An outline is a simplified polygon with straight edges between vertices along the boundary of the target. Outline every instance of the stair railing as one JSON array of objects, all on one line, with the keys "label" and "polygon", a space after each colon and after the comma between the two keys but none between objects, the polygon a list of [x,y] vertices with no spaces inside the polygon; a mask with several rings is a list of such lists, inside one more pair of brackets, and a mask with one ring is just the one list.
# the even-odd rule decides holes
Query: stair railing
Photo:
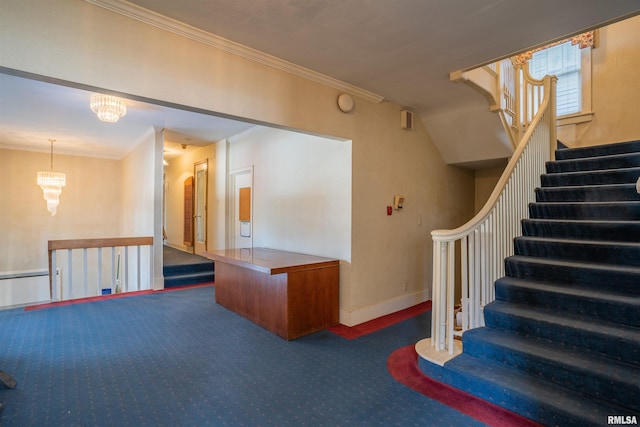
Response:
[{"label": "stair railing", "polygon": [[492,108],[493,111],[498,113],[509,136],[513,146],[516,147],[521,137],[521,127],[517,116],[518,112],[516,107],[518,103],[516,96],[517,91],[518,71],[511,59],[504,59],[497,64],[496,70],[499,70],[498,77],[498,94],[499,104],[498,108]]},{"label": "stair railing", "polygon": [[[536,83],[531,79],[515,78],[522,82],[521,91],[525,93],[516,105],[520,111],[515,117],[524,133],[488,201],[479,213],[465,225],[452,230],[432,230],[433,248],[432,334],[431,345],[438,351],[454,352],[454,338],[467,330],[484,325],[483,307],[495,299],[494,282],[504,275],[504,259],[513,254],[513,239],[521,234],[521,219],[528,217],[528,205],[535,200],[534,189],[540,185],[540,176],[545,172],[545,163],[552,158],[556,145],[555,89],[557,77],[547,75],[542,82],[544,88],[539,90],[528,87]],[[460,322],[457,328],[455,303],[456,287],[456,276],[459,276],[459,292],[461,299]]]},{"label": "stair railing", "polygon": [[[145,283],[151,287],[153,276],[153,237],[126,237],[122,238],[111,238],[56,240],[48,241],[49,282],[51,300],[54,301],[103,295],[103,290],[113,293],[135,291],[143,289]],[[81,266],[73,262],[77,257],[78,253],[82,253]],[[130,253],[130,248],[134,248],[136,253]],[[83,286],[76,286],[79,280]]]},{"label": "stair railing", "polygon": [[512,57],[499,62],[499,82],[498,96],[500,100],[499,112],[509,136],[516,146],[521,142],[524,134],[536,115],[544,97],[545,86],[542,81],[532,77],[528,70],[528,61],[522,64],[517,63]]},{"label": "stair railing", "polygon": [[463,82],[481,93],[488,101],[490,111],[498,114],[514,149],[518,146],[526,130],[536,114],[544,96],[544,86],[542,81],[534,79],[529,73],[527,62],[521,63],[514,57],[471,70],[453,72],[450,76],[451,81],[458,82]]}]

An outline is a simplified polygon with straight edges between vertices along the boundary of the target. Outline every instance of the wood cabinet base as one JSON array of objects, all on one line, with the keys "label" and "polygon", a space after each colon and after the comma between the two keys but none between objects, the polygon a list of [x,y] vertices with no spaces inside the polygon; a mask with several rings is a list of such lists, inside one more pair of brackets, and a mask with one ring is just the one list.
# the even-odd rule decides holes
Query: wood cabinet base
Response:
[{"label": "wood cabinet base", "polygon": [[216,302],[285,339],[291,340],[338,324],[339,284],[339,261],[325,258],[261,248],[255,248],[243,253],[238,250],[219,251],[208,253],[208,257],[216,260],[215,298]]}]

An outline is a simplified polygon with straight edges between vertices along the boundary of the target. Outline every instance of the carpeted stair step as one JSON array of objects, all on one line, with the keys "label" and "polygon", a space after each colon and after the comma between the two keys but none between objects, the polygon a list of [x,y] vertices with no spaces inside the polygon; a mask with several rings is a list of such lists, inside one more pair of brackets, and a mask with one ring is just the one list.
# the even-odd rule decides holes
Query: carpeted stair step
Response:
[{"label": "carpeted stair step", "polygon": [[203,283],[214,282],[214,274],[213,270],[208,272],[198,272],[182,274],[167,276],[165,276],[164,281],[164,288],[183,286]]},{"label": "carpeted stair step", "polygon": [[580,172],[569,172],[563,173],[545,174],[541,176],[541,183],[543,187],[569,186],[592,185],[620,184],[631,183],[635,183],[640,175],[640,167],[616,169],[610,169],[598,171]]},{"label": "carpeted stair step", "polygon": [[570,172],[587,171],[604,170],[618,168],[627,168],[640,167],[640,153],[626,153],[624,154],[617,154],[594,157],[550,161],[546,163],[546,169],[547,173],[555,173]]},{"label": "carpeted stair step", "polygon": [[[561,160],[601,156],[611,155],[640,152],[640,140],[636,140],[632,141],[622,142],[617,143],[577,148],[559,148],[556,152],[556,159]],[[560,143],[558,147],[563,147]]]},{"label": "carpeted stair step", "polygon": [[463,353],[445,364],[445,369],[442,370],[441,379],[447,383],[548,426],[578,427],[606,425],[607,415],[616,414],[626,414],[630,411],[612,403],[606,402],[583,393],[572,391],[544,380],[539,379],[501,364],[479,359]]},{"label": "carpeted stair step", "polygon": [[580,240],[578,234],[575,239],[565,239],[521,236],[514,239],[515,254],[540,258],[552,258],[558,260],[566,260],[591,263],[627,265],[640,267],[640,243],[610,241]]},{"label": "carpeted stair step", "polygon": [[529,218],[522,221],[523,236],[514,239],[514,254],[505,260],[505,276],[495,281],[495,300],[483,308],[485,326],[462,333],[463,352],[438,369],[421,362],[421,370],[434,372],[442,381],[547,425],[606,425],[610,415],[640,414],[640,231],[640,198],[635,185],[640,175],[640,140],[625,143],[575,149],[559,148],[556,152],[556,161],[546,162],[547,174],[541,176],[541,187],[535,190],[537,202],[529,204]]},{"label": "carpeted stair step", "polygon": [[630,202],[625,202],[553,202],[533,203],[529,205],[530,218],[553,219],[590,220],[601,220],[604,218],[611,221],[640,221],[640,202]]},{"label": "carpeted stair step", "polygon": [[505,259],[505,272],[507,276],[527,279],[571,284],[578,287],[604,289],[611,292],[628,293],[637,298],[640,294],[640,267],[577,262],[515,255]]},{"label": "carpeted stair step", "polygon": [[170,276],[187,274],[203,272],[213,272],[214,268],[214,264],[212,260],[207,262],[204,262],[185,264],[167,265],[163,267],[163,276]]},{"label": "carpeted stair step", "polygon": [[519,371],[540,379],[599,398],[605,398],[614,404],[629,408],[635,412],[640,410],[640,402],[637,398],[640,394],[640,383],[635,379],[640,377],[640,367],[616,362],[584,352],[567,348],[560,343],[555,343],[490,328],[478,328],[466,332],[463,336],[463,346],[467,354],[474,357],[504,364]]},{"label": "carpeted stair step", "polygon": [[535,191],[537,202],[599,202],[622,201],[640,201],[640,194],[637,192],[635,184],[628,184],[590,185],[558,187],[549,187],[537,188]]},{"label": "carpeted stair step", "polygon": [[582,319],[569,313],[560,313],[556,311],[496,300],[484,307],[485,327],[500,329],[555,342],[564,345],[569,349],[586,352],[629,365],[640,366],[640,329],[622,326],[611,322],[595,322]]},{"label": "carpeted stair step", "polygon": [[556,283],[545,281],[536,281],[510,277],[503,277],[495,282],[495,300],[518,304],[524,304],[534,307],[568,313],[580,319],[617,323],[640,328],[640,299],[631,297],[627,294],[621,294],[599,289],[585,289],[562,283]]},{"label": "carpeted stair step", "polygon": [[606,240],[626,242],[640,242],[640,221],[579,220],[526,219],[522,221],[523,235],[554,238],[579,238],[585,240]]}]

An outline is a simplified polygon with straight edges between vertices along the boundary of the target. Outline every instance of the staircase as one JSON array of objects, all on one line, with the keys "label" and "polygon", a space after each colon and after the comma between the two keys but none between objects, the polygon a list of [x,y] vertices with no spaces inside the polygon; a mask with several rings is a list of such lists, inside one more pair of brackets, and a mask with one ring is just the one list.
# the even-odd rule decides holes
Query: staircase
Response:
[{"label": "staircase", "polygon": [[463,334],[463,353],[440,367],[420,359],[420,368],[430,376],[546,425],[571,426],[607,425],[609,416],[634,416],[640,421],[640,197],[634,185],[640,175],[640,141],[595,147],[557,150],[556,161],[547,163],[547,173],[541,177],[542,187],[536,190],[536,203],[530,204],[530,218],[523,221],[523,236],[515,239],[515,255],[505,259],[506,276],[495,282],[496,300],[484,308],[485,327],[469,330]]},{"label": "staircase", "polygon": [[178,250],[167,246],[163,246],[163,265],[164,287],[167,288],[191,285],[212,282],[214,281],[214,262],[206,258]]}]

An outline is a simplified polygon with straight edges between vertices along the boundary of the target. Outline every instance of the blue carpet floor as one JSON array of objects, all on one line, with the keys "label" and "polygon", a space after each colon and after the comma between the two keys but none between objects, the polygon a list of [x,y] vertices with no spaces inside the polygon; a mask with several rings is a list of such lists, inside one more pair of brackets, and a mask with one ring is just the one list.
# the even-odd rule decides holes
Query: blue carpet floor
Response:
[{"label": "blue carpet floor", "polygon": [[18,309],[0,311],[0,368],[12,374],[19,383],[14,390],[0,388],[0,400],[6,407],[0,418],[3,427],[24,426],[394,426],[474,426],[480,423],[416,392],[395,381],[386,369],[387,358],[395,349],[412,344],[430,334],[430,311],[423,314],[357,339],[347,340],[325,330],[294,341],[286,341],[214,303],[214,287],[201,287],[29,311]]}]

